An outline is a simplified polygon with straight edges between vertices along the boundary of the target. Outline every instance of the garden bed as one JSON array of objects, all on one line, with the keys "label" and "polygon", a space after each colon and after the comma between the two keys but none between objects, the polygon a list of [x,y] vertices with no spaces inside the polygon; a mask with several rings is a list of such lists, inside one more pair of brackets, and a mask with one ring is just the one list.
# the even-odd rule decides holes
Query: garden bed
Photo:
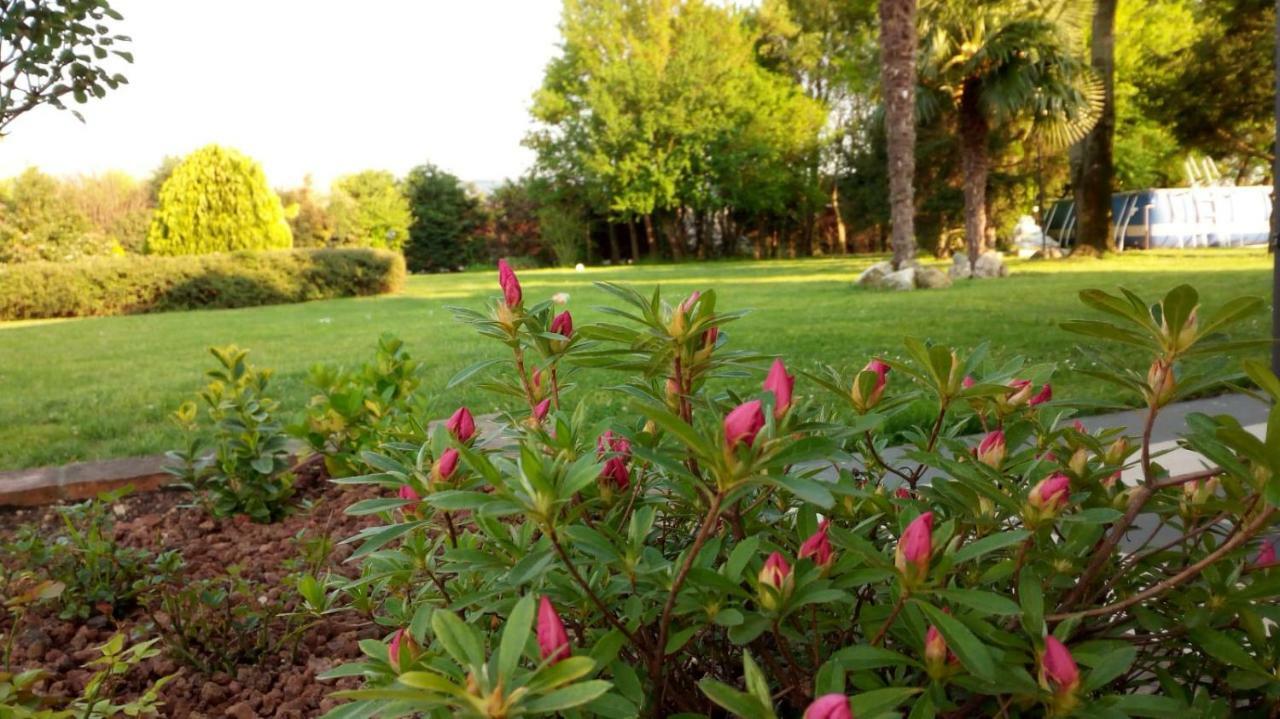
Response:
[{"label": "garden bed", "polygon": [[[112,503],[115,539],[120,545],[160,552],[177,549],[185,563],[181,581],[218,577],[234,564],[244,579],[273,586],[267,599],[296,603],[296,591],[283,581],[290,561],[299,555],[298,533],[337,540],[354,534],[377,518],[347,516],[342,509],[352,502],[375,495],[369,488],[345,488],[327,482],[318,463],[306,463],[299,472],[296,511],[274,524],[254,524],[242,516],[223,520],[210,518],[201,508],[190,506],[192,494],[169,490],[128,496]],[[207,676],[180,663],[165,652],[138,665],[128,676],[127,688],[136,693],[163,676],[178,673],[161,691],[163,716],[188,717],[316,717],[337,703],[326,695],[338,688],[352,685],[353,680],[322,683],[315,680],[317,674],[359,656],[358,640],[379,637],[386,632],[353,612],[327,615],[304,634],[295,655],[283,650],[253,666],[243,666],[233,675],[220,672]],[[15,669],[44,668],[49,674],[43,687],[46,694],[75,696],[93,674],[82,665],[98,656],[96,648],[120,631],[136,642],[155,636],[149,615],[137,606],[115,619],[97,611],[86,621],[58,619],[56,602],[35,607],[19,631],[14,654]],[[54,507],[0,510],[0,542],[11,541],[23,525],[34,524],[52,534],[62,523]],[[355,573],[342,564],[352,551],[351,545],[337,545],[328,556],[328,569],[350,575]],[[22,562],[23,556],[8,556],[2,562]]]}]

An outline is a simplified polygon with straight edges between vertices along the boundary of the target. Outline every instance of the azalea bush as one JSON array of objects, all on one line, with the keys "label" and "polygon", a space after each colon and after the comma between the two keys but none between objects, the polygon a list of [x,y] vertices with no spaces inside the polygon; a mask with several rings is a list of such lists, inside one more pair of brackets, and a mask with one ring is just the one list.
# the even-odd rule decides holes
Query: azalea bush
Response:
[{"label": "azalea bush", "polygon": [[[1211,461],[1201,472],[1174,475],[1150,442],[1154,421],[1170,403],[1246,373],[1263,396],[1280,401],[1280,381],[1260,364],[1232,361],[1243,346],[1224,332],[1263,303],[1246,297],[1207,312],[1191,287],[1179,287],[1154,304],[1130,294],[1082,293],[1093,318],[1065,324],[1090,346],[1112,342],[1146,351],[1141,368],[1103,357],[1091,370],[1146,406],[1141,431],[1085,429],[1071,403],[1053,399],[1054,375],[1068,370],[908,340],[903,361],[871,358],[851,377],[827,369],[793,374],[784,359],[732,348],[731,325],[742,313],[723,310],[713,289],[675,300],[601,283],[616,300],[605,323],[582,327],[548,302],[527,302],[514,271],[500,263],[500,295],[486,313],[458,308],[457,317],[495,341],[495,358],[456,377],[516,399],[520,407],[482,437],[466,407],[434,426],[425,442],[390,441],[362,456],[369,472],[339,482],[379,484],[385,494],[347,509],[384,520],[353,538],[362,576],[336,588],[346,605],[385,626],[385,640],[362,643],[365,659],[327,674],[365,678],[334,717],[709,716],[838,718],[888,716],[1267,717],[1280,700],[1280,569],[1266,540],[1280,505],[1280,410],[1273,410],[1263,439],[1248,433],[1232,417],[1191,416],[1181,442]],[[575,373],[614,371],[630,411],[599,419],[572,394]],[[882,429],[925,402],[934,418],[891,442]]]}]

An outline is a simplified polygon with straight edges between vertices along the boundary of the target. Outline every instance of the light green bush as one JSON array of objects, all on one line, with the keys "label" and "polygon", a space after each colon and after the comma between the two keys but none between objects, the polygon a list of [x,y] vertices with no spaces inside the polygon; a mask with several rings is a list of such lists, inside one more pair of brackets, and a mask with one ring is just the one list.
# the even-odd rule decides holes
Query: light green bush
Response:
[{"label": "light green bush", "polygon": [[243,250],[283,249],[292,247],[292,235],[279,198],[267,184],[262,168],[257,162],[234,150],[209,144],[185,158],[163,184],[147,238],[147,249],[150,254],[169,255],[202,254]]}]

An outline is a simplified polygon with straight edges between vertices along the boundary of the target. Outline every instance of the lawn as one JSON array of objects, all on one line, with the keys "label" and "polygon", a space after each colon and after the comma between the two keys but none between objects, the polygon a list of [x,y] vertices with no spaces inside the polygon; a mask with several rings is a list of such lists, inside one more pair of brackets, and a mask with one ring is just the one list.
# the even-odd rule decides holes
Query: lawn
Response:
[{"label": "lawn", "polygon": [[[437,394],[457,371],[498,349],[452,320],[447,305],[479,308],[498,293],[495,272],[412,277],[401,295],[244,309],[0,324],[0,470],[160,452],[174,446],[178,434],[167,424],[167,414],[201,386],[209,345],[234,343],[252,349],[251,360],[276,370],[276,388],[288,413],[300,412],[310,394],[305,382],[308,367],[319,362],[353,365],[371,357],[379,333],[390,331],[405,339],[413,356],[423,361],[432,414],[443,414],[463,401],[480,413],[500,408],[493,398],[462,387],[449,396]],[[590,283],[605,279],[650,289],[656,282],[675,295],[713,286],[721,295],[721,308],[750,308],[752,314],[727,329],[732,346],[782,354],[792,367],[804,368],[827,362],[847,372],[862,366],[872,354],[899,354],[903,337],[913,336],[968,348],[987,340],[997,355],[1021,354],[1036,362],[1070,359],[1081,340],[1058,329],[1058,321],[1088,314],[1075,297],[1078,289],[1126,287],[1150,297],[1183,282],[1195,284],[1209,307],[1241,294],[1270,295],[1270,258],[1261,250],[1200,251],[1132,253],[1103,261],[1013,262],[1013,275],[1006,280],[963,282],[949,290],[894,293],[855,289],[850,280],[876,258],[714,263],[521,272],[526,298],[536,301],[567,291],[577,324],[601,318],[592,308],[610,300]],[[1062,372],[1054,381],[1060,397],[1117,399],[1088,377]],[[613,379],[606,373],[583,374],[582,387],[603,405],[619,401],[617,393],[601,391]],[[1243,325],[1243,334],[1265,337],[1269,321],[1261,313]]]}]

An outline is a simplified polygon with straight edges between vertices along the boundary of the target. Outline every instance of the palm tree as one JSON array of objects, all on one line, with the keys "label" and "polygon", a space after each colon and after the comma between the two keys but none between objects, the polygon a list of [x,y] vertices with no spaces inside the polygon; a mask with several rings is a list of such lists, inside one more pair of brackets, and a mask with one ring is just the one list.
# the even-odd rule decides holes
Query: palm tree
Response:
[{"label": "palm tree", "polygon": [[1066,147],[1083,137],[1093,126],[1101,109],[1102,87],[1083,56],[1084,30],[1091,13],[1091,3],[1080,0],[929,0],[922,6],[925,30],[921,55],[921,107],[926,114],[952,109],[956,117],[962,171],[965,212],[965,237],[971,265],[981,252],[986,231],[986,187],[989,165],[988,143],[993,130],[1005,126],[1039,136],[1046,147]]},{"label": "palm tree", "polygon": [[879,0],[881,48],[881,80],[884,102],[889,178],[889,192],[894,270],[915,256],[914,218],[915,100],[917,35],[915,24],[916,0]]},{"label": "palm tree", "polygon": [[1113,173],[1113,160],[1112,155],[1115,120],[1113,84],[1114,66],[1114,27],[1118,0],[1096,0],[1090,43],[1091,66],[1102,82],[1103,90],[1103,105],[1097,122],[1078,145],[1078,165],[1075,172],[1074,186],[1077,223],[1076,245],[1090,245],[1101,252],[1115,249],[1112,237],[1110,217]]}]

